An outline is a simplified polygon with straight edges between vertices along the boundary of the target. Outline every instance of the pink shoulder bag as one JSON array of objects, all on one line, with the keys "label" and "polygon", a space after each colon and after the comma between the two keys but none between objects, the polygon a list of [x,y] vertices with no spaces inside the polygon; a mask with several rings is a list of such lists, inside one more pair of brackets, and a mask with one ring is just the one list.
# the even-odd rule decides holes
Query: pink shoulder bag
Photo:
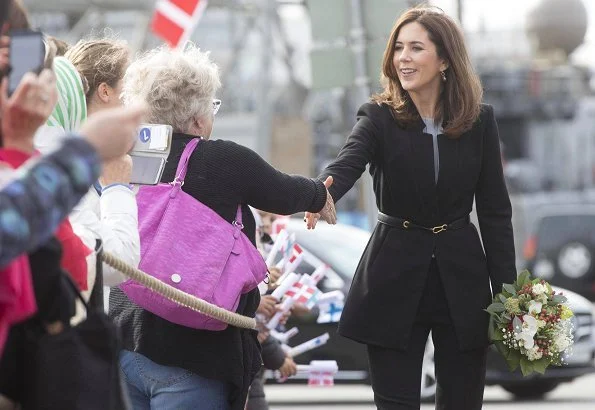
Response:
[{"label": "pink shoulder bag", "polygon": [[[140,269],[163,282],[206,301],[231,311],[236,311],[241,295],[253,290],[265,277],[267,268],[262,256],[243,232],[241,205],[238,205],[235,221],[230,223],[220,217],[217,213],[182,190],[190,156],[200,140],[194,138],[185,148],[177,168],[174,182],[141,187],[137,195],[141,252]],[[119,286],[131,300],[143,308],[171,322],[192,328],[218,331],[226,328],[227,324],[194,311],[169,300],[132,280],[128,280]]]}]

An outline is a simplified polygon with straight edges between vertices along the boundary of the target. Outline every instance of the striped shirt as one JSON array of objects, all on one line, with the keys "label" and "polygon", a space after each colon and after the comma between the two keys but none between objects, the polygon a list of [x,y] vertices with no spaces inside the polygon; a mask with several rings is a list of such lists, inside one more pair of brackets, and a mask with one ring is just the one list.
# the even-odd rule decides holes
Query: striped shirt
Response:
[{"label": "striped shirt", "polygon": [[66,133],[76,131],[87,117],[87,112],[86,101],[82,81],[78,72],[72,63],[64,57],[56,57],[54,61],[54,71],[56,75],[58,92],[58,100],[56,105],[46,124],[39,129],[35,136],[35,145],[38,150],[45,153],[58,147],[61,140],[65,137]]}]

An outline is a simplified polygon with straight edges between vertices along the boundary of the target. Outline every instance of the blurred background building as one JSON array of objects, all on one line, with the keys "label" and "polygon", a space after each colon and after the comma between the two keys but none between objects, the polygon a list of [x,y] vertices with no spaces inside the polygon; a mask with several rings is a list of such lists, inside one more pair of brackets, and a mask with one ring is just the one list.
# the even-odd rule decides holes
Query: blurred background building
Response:
[{"label": "blurred background building", "polygon": [[[336,154],[354,124],[356,110],[379,86],[380,64],[387,37],[397,16],[407,7],[418,2],[403,0],[211,0],[191,39],[209,51],[222,70],[223,88],[221,94],[223,105],[214,130],[214,138],[233,139],[258,151],[261,155],[286,172],[316,175]],[[595,101],[592,88],[593,52],[592,33],[588,18],[590,10],[595,12],[595,2],[584,0],[436,0],[432,2],[462,22],[475,65],[483,81],[486,102],[494,105],[498,119],[510,189],[517,194],[546,191],[583,190],[594,187]],[[159,45],[160,41],[151,34],[149,27],[156,1],[142,0],[25,0],[35,26],[70,43],[87,36],[114,35],[127,40],[136,52]],[[341,221],[365,227],[376,217],[368,176],[339,203]]]}]

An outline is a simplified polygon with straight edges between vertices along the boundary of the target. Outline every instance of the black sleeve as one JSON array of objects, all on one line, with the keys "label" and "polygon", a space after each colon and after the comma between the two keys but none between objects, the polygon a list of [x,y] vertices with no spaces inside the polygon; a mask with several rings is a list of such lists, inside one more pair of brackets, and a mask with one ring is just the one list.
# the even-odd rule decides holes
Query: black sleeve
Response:
[{"label": "black sleeve", "polygon": [[283,365],[286,355],[282,348],[280,343],[274,337],[270,336],[262,342],[262,356],[264,367],[271,370],[277,370]]},{"label": "black sleeve", "polygon": [[512,209],[503,174],[497,123],[491,106],[485,106],[483,118],[486,123],[483,138],[482,164],[475,196],[478,219],[487,260],[493,294],[501,292],[503,283],[512,283],[516,278],[515,255],[512,224],[511,220],[512,214]]},{"label": "black sleeve", "polygon": [[343,147],[341,149],[336,159],[319,175],[318,179],[323,181],[329,176],[333,176],[333,184],[329,189],[334,201],[338,202],[346,192],[348,192],[365,170],[367,164],[370,163],[375,156],[379,148],[380,133],[374,118],[378,113],[381,108],[377,104],[367,103],[360,107],[357,114],[357,122]]},{"label": "black sleeve", "polygon": [[[230,141],[214,141],[207,156],[213,165],[213,169],[207,171],[216,172],[238,192],[244,202],[258,209],[265,211],[286,215],[304,211],[317,212],[322,209],[326,201],[326,190],[322,182],[318,180],[297,175],[289,175],[277,170],[269,164],[255,152],[248,148]],[[219,165],[228,164],[224,167]]]}]

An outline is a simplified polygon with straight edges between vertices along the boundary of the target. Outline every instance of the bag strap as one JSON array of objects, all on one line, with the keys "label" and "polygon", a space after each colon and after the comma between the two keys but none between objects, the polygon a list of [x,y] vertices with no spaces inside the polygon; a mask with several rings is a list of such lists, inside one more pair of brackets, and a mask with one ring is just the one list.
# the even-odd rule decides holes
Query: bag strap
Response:
[{"label": "bag strap", "polygon": [[243,228],[242,217],[242,213],[241,204],[238,204],[236,215],[235,219],[233,223],[234,225],[240,227],[241,230]]},{"label": "bag strap", "polygon": [[183,152],[180,160],[177,167],[175,180],[173,181],[174,185],[176,183],[183,184],[186,174],[189,159],[196,147],[200,141],[200,138],[194,138],[187,144]]},{"label": "bag strap", "polygon": [[84,298],[74,281],[68,273],[63,272],[62,277],[69,286],[75,295],[77,299],[81,302],[85,309],[87,315],[91,312],[104,312],[103,291],[103,247],[101,239],[97,239],[96,242],[96,278],[88,303]]},{"label": "bag strap", "polygon": [[96,239],[96,244],[95,249],[96,259],[95,263],[96,267],[95,272],[96,270],[95,281],[89,299],[89,305],[94,309],[98,311],[104,311],[104,303],[103,280],[103,261],[102,263],[103,246],[102,239]]}]

